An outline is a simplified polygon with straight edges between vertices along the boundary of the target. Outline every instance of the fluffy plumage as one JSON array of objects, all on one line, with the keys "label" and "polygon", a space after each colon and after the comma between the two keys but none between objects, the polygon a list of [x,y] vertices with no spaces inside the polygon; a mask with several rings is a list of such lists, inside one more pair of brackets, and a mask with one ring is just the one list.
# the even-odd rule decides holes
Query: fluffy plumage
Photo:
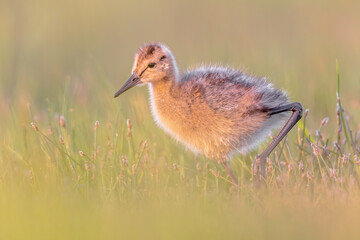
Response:
[{"label": "fluffy plumage", "polygon": [[[158,125],[177,140],[194,152],[203,154],[210,158],[224,161],[235,150],[246,151],[252,149],[265,139],[273,128],[278,128],[288,114],[284,113],[273,115],[268,114],[268,109],[288,104],[288,97],[283,91],[276,89],[266,79],[247,75],[240,71],[228,68],[211,66],[198,68],[179,74],[174,56],[168,48],[161,44],[147,44],[140,49],[135,56],[133,68],[133,73],[141,79],[141,83],[148,83],[152,113]],[[155,67],[150,69],[151,63],[155,63]]]}]

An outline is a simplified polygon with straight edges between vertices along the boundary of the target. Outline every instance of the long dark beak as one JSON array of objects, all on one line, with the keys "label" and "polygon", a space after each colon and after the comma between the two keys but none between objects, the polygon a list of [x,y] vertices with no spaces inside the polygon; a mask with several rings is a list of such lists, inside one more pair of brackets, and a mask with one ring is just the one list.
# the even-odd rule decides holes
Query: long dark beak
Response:
[{"label": "long dark beak", "polygon": [[118,97],[120,95],[124,92],[140,83],[141,82],[139,77],[138,77],[134,72],[122,87],[121,87],[119,91],[118,91],[114,94],[114,98]]}]

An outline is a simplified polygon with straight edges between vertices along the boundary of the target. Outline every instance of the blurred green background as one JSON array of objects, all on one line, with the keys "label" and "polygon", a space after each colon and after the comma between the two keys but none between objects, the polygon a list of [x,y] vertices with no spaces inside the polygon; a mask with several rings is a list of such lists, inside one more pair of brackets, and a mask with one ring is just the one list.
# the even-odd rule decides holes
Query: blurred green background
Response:
[{"label": "blurred green background", "polygon": [[[120,237],[138,239],[262,239],[349,239],[358,237],[359,191],[354,177],[360,168],[351,165],[343,178],[332,182],[334,186],[323,180],[309,184],[311,177],[300,171],[293,171],[291,176],[285,177],[290,169],[279,166],[275,175],[288,180],[269,179],[268,193],[260,193],[251,184],[250,164],[253,156],[235,158],[232,162],[241,181],[241,191],[237,192],[224,179],[214,177],[209,169],[221,172],[216,164],[204,158],[196,158],[172,141],[153,122],[147,101],[148,95],[146,87],[133,89],[115,100],[113,95],[130,75],[134,53],[143,43],[157,41],[167,44],[176,56],[181,71],[205,63],[218,63],[242,69],[247,73],[266,77],[278,87],[287,91],[292,99],[310,109],[307,125],[312,137],[325,115],[331,118],[323,134],[330,138],[330,147],[337,132],[336,105],[336,93],[337,87],[335,61],[339,60],[340,68],[342,101],[354,132],[359,130],[360,104],[360,1],[289,1],[285,0],[263,1],[175,1],[155,0],[151,1],[79,0],[0,0],[0,239],[116,239]],[[301,160],[314,175],[316,163],[310,145],[307,154],[298,158],[299,152],[295,146],[297,132],[295,127],[280,159],[284,162],[297,164]],[[132,119],[133,134],[127,137],[126,118]],[[66,128],[59,123],[59,115],[65,115]],[[100,120],[99,130],[93,130],[95,120]],[[29,125],[34,121],[41,131],[36,131]],[[337,155],[332,155],[332,162],[340,161]],[[126,155],[129,161],[126,165],[121,155]],[[271,159],[278,159],[277,148]],[[86,157],[78,154],[81,149]]]},{"label": "blurred green background", "polygon": [[[220,1],[99,1],[92,0],[86,1],[77,0],[67,1],[36,0],[26,1],[15,0],[0,2],[0,79],[2,106],[23,100],[43,105],[45,98],[56,98],[67,76],[71,76],[76,97],[87,103],[99,101],[103,98],[111,98],[114,91],[121,86],[130,73],[134,53],[144,42],[159,41],[165,43],[172,49],[182,70],[204,63],[219,63],[243,69],[249,73],[261,76],[266,76],[278,86],[287,90],[292,99],[302,102],[307,107],[311,107],[316,118],[334,113],[333,105],[336,100],[335,92],[336,88],[335,59],[340,61],[344,98],[355,112],[359,110],[360,75],[359,71],[360,53],[360,26],[359,1]],[[104,84],[104,76],[111,85],[107,88],[108,94],[97,95],[98,87]],[[107,108],[96,103],[99,112]],[[138,89],[129,94],[141,91],[147,91]]]}]

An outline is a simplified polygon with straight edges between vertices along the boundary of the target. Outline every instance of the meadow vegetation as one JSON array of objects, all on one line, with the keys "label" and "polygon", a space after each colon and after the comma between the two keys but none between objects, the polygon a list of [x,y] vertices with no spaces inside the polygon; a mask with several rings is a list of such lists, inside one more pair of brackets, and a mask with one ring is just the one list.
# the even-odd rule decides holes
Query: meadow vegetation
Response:
[{"label": "meadow vegetation", "polygon": [[[187,9],[189,3],[142,2],[90,1],[65,1],[52,3],[38,0],[35,5],[25,1],[6,1],[0,11],[0,38],[0,182],[0,239],[298,239],[357,239],[359,235],[358,218],[360,211],[360,106],[359,93],[360,31],[357,27],[360,20],[357,10],[360,4],[351,1],[301,2],[227,2],[220,6],[213,0],[204,5],[194,3]],[[218,163],[192,154],[174,141],[155,125],[149,110],[147,89],[137,88],[115,100],[112,96],[127,78],[130,72],[133,54],[142,42],[155,40],[165,42],[172,48],[180,66],[193,66],[200,62],[221,62],[235,67],[248,66],[246,72],[268,77],[278,87],[284,88],[294,100],[302,102],[306,110],[303,118],[268,158],[266,187],[259,188],[253,183],[252,166],[255,156],[265,148],[266,143],[247,155],[238,152],[230,162],[239,179],[239,186],[234,185]],[[186,12],[187,16],[179,14],[179,10]]]}]

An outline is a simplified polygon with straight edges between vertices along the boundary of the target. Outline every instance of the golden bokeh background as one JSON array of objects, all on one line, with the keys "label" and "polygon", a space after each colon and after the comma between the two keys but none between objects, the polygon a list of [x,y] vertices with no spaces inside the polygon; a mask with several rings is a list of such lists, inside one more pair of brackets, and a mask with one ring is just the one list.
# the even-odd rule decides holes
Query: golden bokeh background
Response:
[{"label": "golden bokeh background", "polygon": [[104,85],[103,80],[98,75],[99,68],[113,88],[108,97],[96,95],[96,98],[111,97],[113,91],[121,85],[129,75],[134,53],[140,45],[147,42],[158,41],[165,43],[172,49],[182,70],[204,63],[219,63],[240,68],[251,74],[266,76],[278,86],[288,91],[292,99],[303,102],[305,106],[310,107],[318,118],[334,113],[333,105],[336,100],[336,86],[335,59],[339,61],[342,80],[342,90],[349,107],[359,111],[358,94],[360,90],[360,78],[358,69],[360,58],[360,18],[358,1],[246,1],[125,1],[68,0],[62,1],[34,0],[29,1],[14,0],[1,2],[0,15],[0,82],[2,98],[10,102],[23,97],[39,102],[48,97],[56,97],[67,75],[74,78],[74,85],[81,89],[77,94],[83,96],[87,102],[96,91],[96,86]]}]

